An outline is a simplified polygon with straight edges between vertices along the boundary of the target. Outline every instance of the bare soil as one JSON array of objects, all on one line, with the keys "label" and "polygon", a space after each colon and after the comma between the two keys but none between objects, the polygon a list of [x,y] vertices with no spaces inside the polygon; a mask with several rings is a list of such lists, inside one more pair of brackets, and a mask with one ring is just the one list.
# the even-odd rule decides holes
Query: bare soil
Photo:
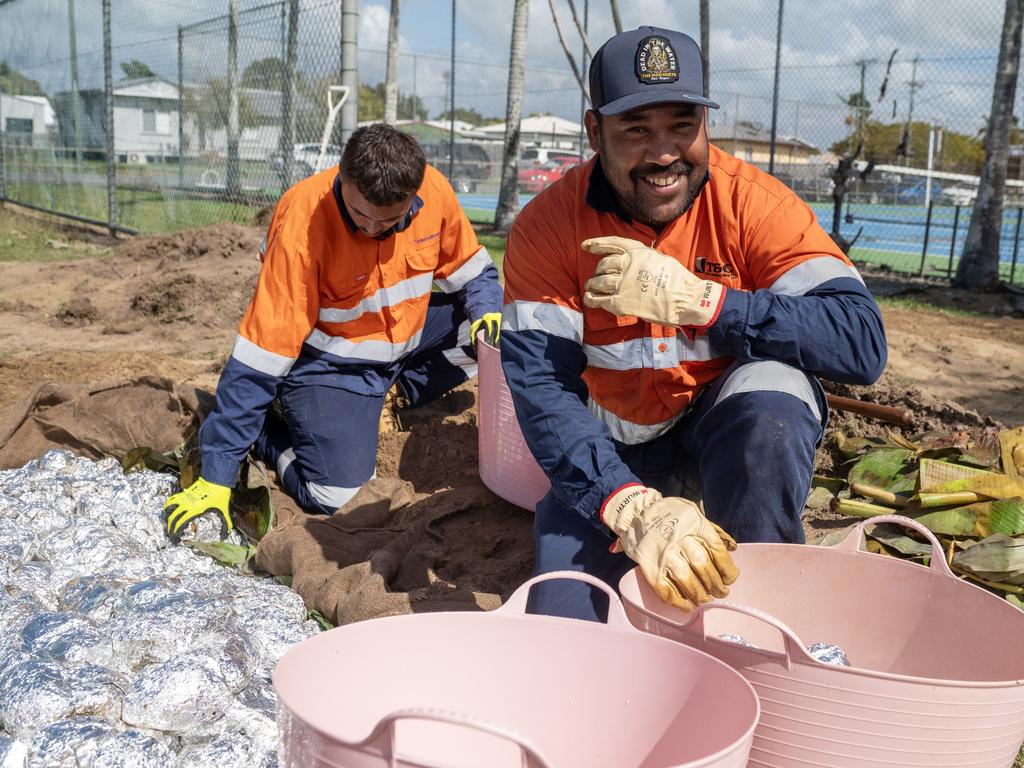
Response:
[{"label": "bare soil", "polygon": [[[58,261],[5,263],[0,271],[0,408],[11,404],[42,381],[97,382],[155,373],[212,391],[257,278],[261,227],[219,225],[172,235],[112,241],[110,254]],[[918,421],[903,433],[1024,422],[1024,297],[1014,293],[971,294],[949,288],[946,283],[905,278],[884,271],[864,272],[869,286],[881,297],[889,343],[889,365],[881,381],[872,387],[826,386],[835,393],[912,409]],[[409,480],[419,489],[440,490],[479,481],[476,475],[476,388],[467,385],[447,397],[428,414],[403,413],[400,428],[382,435],[377,474]],[[514,515],[509,519],[489,517],[489,526],[512,525],[518,531],[476,531],[473,539],[509,542],[521,541],[527,515]],[[830,430],[874,435],[891,426],[847,414],[833,414]],[[510,565],[530,552],[506,552],[494,561],[514,570],[491,573],[486,580],[498,585],[526,574],[522,567]],[[819,453],[818,471],[834,471],[837,461],[830,439]],[[488,560],[488,552],[477,552],[475,563]],[[95,233],[82,238],[96,244]]]}]

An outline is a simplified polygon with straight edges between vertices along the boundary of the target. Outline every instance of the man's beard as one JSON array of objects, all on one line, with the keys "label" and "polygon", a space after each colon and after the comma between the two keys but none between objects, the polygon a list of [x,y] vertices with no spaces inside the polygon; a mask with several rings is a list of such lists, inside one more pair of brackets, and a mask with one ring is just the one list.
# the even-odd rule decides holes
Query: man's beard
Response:
[{"label": "man's beard", "polygon": [[[703,187],[707,176],[707,165],[699,168],[681,159],[669,165],[648,164],[631,170],[627,176],[609,166],[608,155],[602,150],[602,167],[614,190],[626,209],[636,220],[655,228],[660,228],[684,214],[691,206]],[[685,178],[685,188],[678,200],[660,200],[645,194],[643,176],[674,174]]]}]

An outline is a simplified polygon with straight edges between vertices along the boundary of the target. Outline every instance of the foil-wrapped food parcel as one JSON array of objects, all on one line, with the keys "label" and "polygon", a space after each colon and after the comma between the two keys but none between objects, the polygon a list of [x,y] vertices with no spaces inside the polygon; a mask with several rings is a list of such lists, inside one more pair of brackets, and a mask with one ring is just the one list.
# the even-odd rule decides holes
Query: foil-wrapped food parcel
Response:
[{"label": "foil-wrapped food parcel", "polygon": [[[0,768],[245,768],[276,765],[278,733],[275,718],[276,696],[270,680],[273,667],[288,648],[320,631],[297,594],[272,579],[240,574],[185,546],[172,546],[162,532],[162,503],[175,488],[173,477],[145,470],[124,475],[116,459],[92,461],[65,451],[50,451],[21,468],[0,473]],[[218,539],[220,523],[203,519],[185,537]]]}]

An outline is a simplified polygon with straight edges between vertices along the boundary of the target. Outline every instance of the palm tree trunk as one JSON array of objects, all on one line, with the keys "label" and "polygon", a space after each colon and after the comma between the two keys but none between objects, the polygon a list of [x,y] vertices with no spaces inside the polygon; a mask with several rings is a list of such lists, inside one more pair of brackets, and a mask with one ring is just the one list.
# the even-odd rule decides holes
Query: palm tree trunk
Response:
[{"label": "palm tree trunk", "polygon": [[397,118],[398,94],[397,78],[398,60],[398,39],[400,0],[391,0],[388,33],[384,104],[384,122],[390,125],[395,125]]},{"label": "palm tree trunk", "polygon": [[991,108],[985,145],[985,156],[979,182],[978,195],[973,209],[963,252],[953,284],[959,287],[974,289],[992,289],[999,285],[999,249],[1007,166],[1009,134],[1015,97],[1024,13],[1024,0],[1007,0]]},{"label": "palm tree trunk", "polygon": [[501,181],[498,202],[495,215],[495,230],[507,233],[519,209],[518,186],[520,127],[524,86],[524,57],[527,39],[529,0],[515,0],[510,52],[510,57]]}]

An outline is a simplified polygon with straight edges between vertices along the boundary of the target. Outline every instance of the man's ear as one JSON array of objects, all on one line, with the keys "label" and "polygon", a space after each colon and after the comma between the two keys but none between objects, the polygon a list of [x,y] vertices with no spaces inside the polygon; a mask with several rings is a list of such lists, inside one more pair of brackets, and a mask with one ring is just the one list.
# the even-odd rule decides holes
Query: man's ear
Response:
[{"label": "man's ear", "polygon": [[599,141],[600,125],[597,113],[592,109],[585,112],[584,119],[584,123],[586,130],[590,147],[595,153],[599,151]]}]

